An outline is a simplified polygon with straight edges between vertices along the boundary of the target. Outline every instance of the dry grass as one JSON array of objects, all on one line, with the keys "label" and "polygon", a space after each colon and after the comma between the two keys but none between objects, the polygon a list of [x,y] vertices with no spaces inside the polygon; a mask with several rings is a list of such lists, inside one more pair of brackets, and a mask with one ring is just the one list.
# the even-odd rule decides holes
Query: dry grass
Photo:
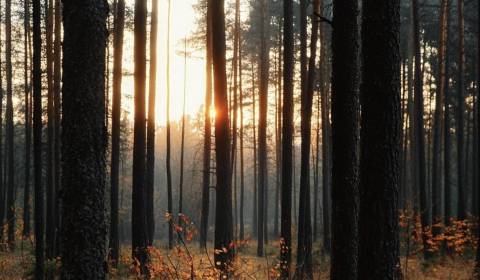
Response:
[{"label": "dry grass", "polygon": [[[185,247],[179,247],[171,251],[161,248],[152,249],[153,258],[152,267],[156,274],[155,279],[191,279],[192,267],[191,259],[193,259],[193,272],[196,279],[218,279],[218,275],[212,267],[213,263],[212,250],[209,250],[209,255],[198,249],[197,243],[193,243],[188,246],[189,253]],[[449,280],[453,279],[457,280],[472,279],[472,272],[474,264],[473,259],[460,257],[450,258],[440,258],[427,264],[417,258],[408,259],[408,271],[404,274],[406,280],[429,279]],[[246,243],[241,249],[232,269],[236,279],[275,279],[276,273],[276,265],[277,247],[273,245],[266,248],[267,255],[261,258],[255,256],[255,244]],[[34,263],[31,248],[28,243],[24,243],[23,250],[20,244],[15,253],[0,252],[0,280],[29,279]],[[125,246],[122,250],[122,259],[117,270],[112,269],[110,273],[110,279],[138,279],[135,274],[135,267],[131,264],[130,249]],[[328,279],[329,260],[320,255],[319,248],[314,253],[316,262],[315,267],[315,279]],[[48,263],[46,269],[54,269],[56,264]],[[403,256],[402,260],[403,272],[405,265],[405,259]]]}]

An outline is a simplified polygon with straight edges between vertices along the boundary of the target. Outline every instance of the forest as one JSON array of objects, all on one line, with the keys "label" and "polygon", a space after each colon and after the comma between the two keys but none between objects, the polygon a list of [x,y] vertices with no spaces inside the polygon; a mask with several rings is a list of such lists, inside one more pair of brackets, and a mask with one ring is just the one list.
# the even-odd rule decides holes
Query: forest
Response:
[{"label": "forest", "polygon": [[0,280],[209,279],[353,280],[480,279],[480,0],[43,0],[0,0]]}]

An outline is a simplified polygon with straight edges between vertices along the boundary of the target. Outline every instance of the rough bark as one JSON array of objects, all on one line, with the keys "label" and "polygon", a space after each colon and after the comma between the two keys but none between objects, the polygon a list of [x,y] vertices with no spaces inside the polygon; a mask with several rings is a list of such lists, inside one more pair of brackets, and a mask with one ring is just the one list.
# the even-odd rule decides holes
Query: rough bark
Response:
[{"label": "rough bark", "polygon": [[283,93],[282,116],[282,163],[281,212],[280,259],[281,279],[290,279],[291,253],[291,243],[292,239],[291,232],[292,218],[291,220],[292,210],[292,157],[293,119],[293,87],[294,65],[294,43],[293,20],[293,0],[285,0],[283,6],[284,19],[283,24],[284,35],[283,44]]},{"label": "rough bark", "polygon": [[401,129],[399,32],[400,26],[400,0],[385,1],[381,0],[369,1],[363,0],[362,5],[362,20],[363,24],[361,34],[362,64],[361,105],[362,111],[361,128],[359,237],[358,279],[401,279],[399,268],[398,197],[400,141]]},{"label": "rough bark", "polygon": [[62,130],[62,210],[61,257],[62,261],[61,272],[61,279],[106,279],[106,244],[107,222],[105,211],[105,183],[106,167],[105,156],[107,139],[105,121],[105,53],[107,37],[106,22],[109,4],[105,1],[79,1],[63,0],[64,35],[65,33],[63,48],[63,107]]},{"label": "rough bark", "polygon": [[110,218],[111,216],[109,245],[110,259],[113,266],[117,266],[119,259],[119,174],[120,152],[120,130],[121,116],[122,76],[123,42],[125,15],[125,0],[119,0],[116,4],[113,40],[114,47],[113,84],[112,106],[111,151],[111,160],[110,181],[111,185],[110,198]]},{"label": "rough bark", "polygon": [[359,103],[358,80],[359,70],[358,57],[359,53],[358,36],[358,4],[357,0],[349,1],[336,0],[333,4],[333,18],[332,51],[333,56],[332,65],[332,201],[332,228],[332,250],[331,279],[357,279],[358,247],[358,217],[359,151]]}]

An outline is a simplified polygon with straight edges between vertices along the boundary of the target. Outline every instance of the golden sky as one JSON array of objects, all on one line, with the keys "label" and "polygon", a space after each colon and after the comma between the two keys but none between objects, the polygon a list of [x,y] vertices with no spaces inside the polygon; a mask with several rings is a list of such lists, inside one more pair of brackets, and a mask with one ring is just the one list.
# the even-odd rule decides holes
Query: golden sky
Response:
[{"label": "golden sky", "polygon": [[[183,41],[186,36],[191,36],[197,27],[196,22],[198,14],[193,7],[197,0],[171,0],[171,5],[170,61],[171,105],[171,120],[176,121],[180,120],[182,115],[182,110],[184,86],[184,57],[183,55],[184,45]],[[157,73],[156,118],[158,125],[165,125],[166,119],[166,88],[167,34],[168,12],[168,0],[158,0],[159,4],[157,54],[158,52]],[[204,102],[205,75],[203,53],[197,53],[187,59],[186,108],[187,115],[195,115]],[[133,34],[129,32],[125,34],[124,43],[124,67],[133,72]],[[125,95],[133,96],[133,76],[125,76],[123,80],[123,91]],[[133,99],[129,102],[123,102],[122,106],[133,114]],[[130,3],[133,8],[133,0],[129,0]],[[149,2],[148,10],[151,11],[151,6]],[[148,77],[147,79],[147,94],[148,92]],[[148,32],[151,26],[148,26]]]}]

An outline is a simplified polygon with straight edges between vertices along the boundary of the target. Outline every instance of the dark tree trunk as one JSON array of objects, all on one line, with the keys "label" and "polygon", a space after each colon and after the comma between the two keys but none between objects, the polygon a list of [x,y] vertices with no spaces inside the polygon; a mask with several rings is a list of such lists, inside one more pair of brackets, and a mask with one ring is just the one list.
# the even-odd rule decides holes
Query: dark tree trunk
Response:
[{"label": "dark tree trunk", "polygon": [[458,172],[457,176],[458,192],[458,208],[457,213],[459,221],[466,218],[466,192],[465,177],[466,179],[465,160],[464,120],[465,110],[465,102],[464,93],[465,89],[464,82],[465,54],[464,21],[464,0],[457,0],[458,30],[458,54],[457,93],[457,155],[457,166]]},{"label": "dark tree trunk", "polygon": [[26,238],[30,236],[30,213],[31,209],[30,192],[31,156],[31,123],[30,98],[29,75],[30,75],[29,68],[29,58],[28,54],[29,38],[30,26],[29,1],[25,0],[24,3],[24,77],[25,109],[24,107],[25,113],[25,174],[24,181],[25,179],[24,196],[23,223],[23,237]]},{"label": "dark tree trunk", "polygon": [[441,154],[442,150],[441,147],[442,121],[445,87],[446,83],[445,68],[445,63],[447,35],[448,0],[442,0],[440,8],[440,19],[439,54],[439,74],[440,78],[438,82],[438,88],[435,100],[434,131],[433,141],[432,178],[432,213],[433,223],[432,232],[434,236],[438,235],[440,232],[440,227],[436,226],[441,222],[441,173]]},{"label": "dark tree trunk", "polygon": [[[238,13],[238,28],[237,32],[238,40],[238,52],[239,82],[238,87],[239,85],[240,119],[240,176],[240,211],[239,215],[240,225],[240,231],[239,236],[240,240],[244,240],[245,236],[244,225],[244,203],[245,189],[244,154],[244,124],[243,120],[244,114],[243,109],[244,95],[243,97],[242,72],[242,36],[241,38],[242,31],[240,25],[240,13]],[[236,1],[237,10],[240,11],[240,0]]]},{"label": "dark tree trunk", "polygon": [[252,62],[252,119],[253,141],[253,184],[253,205],[252,232],[254,237],[258,237],[258,190],[258,172],[257,165],[258,167],[257,160],[257,133],[256,118],[257,114],[256,105],[256,87],[254,66]]},{"label": "dark tree trunk", "polygon": [[122,70],[123,48],[123,42],[125,15],[125,0],[118,0],[115,12],[114,33],[113,37],[114,43],[113,88],[112,105],[111,152],[111,162],[110,179],[111,183],[110,202],[110,213],[111,217],[109,246],[110,258],[113,266],[117,266],[119,259],[119,173],[120,151],[120,126],[121,120]]},{"label": "dark tree trunk", "polygon": [[259,70],[259,106],[258,129],[258,160],[259,164],[258,169],[258,178],[259,182],[258,187],[258,223],[257,228],[258,232],[257,241],[257,256],[263,256],[264,252],[264,243],[267,242],[267,214],[266,216],[268,205],[266,196],[268,189],[268,178],[267,155],[267,121],[268,99],[269,61],[269,48],[268,44],[269,25],[270,23],[267,19],[269,16],[267,0],[262,0],[260,4],[261,13],[260,34],[260,53],[259,57],[260,61]]},{"label": "dark tree trunk", "polygon": [[[322,190],[323,194],[322,198],[323,208],[323,248],[325,253],[329,254],[331,250],[331,188],[330,184],[331,180],[330,155],[330,128],[329,105],[329,100],[328,87],[326,83],[328,81],[323,81],[321,88],[321,93],[322,129]],[[326,63],[326,45],[322,49],[322,56],[321,61],[324,61],[324,64]],[[325,73],[328,73],[326,65],[323,66]],[[325,38],[323,30],[321,35]],[[321,41],[325,43],[325,40]]]},{"label": "dark tree trunk", "polygon": [[166,164],[167,186],[167,195],[168,205],[167,211],[169,216],[168,227],[168,245],[169,249],[173,249],[173,207],[172,186],[171,163],[171,135],[170,112],[170,42],[171,20],[171,0],[168,0],[168,16],[167,39],[167,54],[166,70],[167,76],[166,81],[167,85],[166,108]]},{"label": "dark tree trunk", "polygon": [[291,249],[292,238],[291,231],[292,221],[291,219],[292,211],[292,143],[294,130],[293,129],[293,87],[294,65],[294,42],[293,19],[293,0],[285,0],[283,6],[284,19],[283,24],[284,35],[283,44],[283,93],[282,116],[282,178],[281,182],[282,186],[281,193],[281,212],[280,259],[281,279],[290,279],[291,254],[292,248]]},{"label": "dark tree trunk", "polygon": [[204,119],[205,117],[204,132],[203,161],[202,197],[202,206],[200,232],[200,248],[206,248],[207,237],[208,233],[208,222],[210,202],[210,172],[211,150],[211,117],[210,115],[212,99],[212,62],[211,43],[212,45],[211,36],[211,5],[208,5],[207,10],[206,23],[207,21],[206,36],[206,83],[205,106]]},{"label": "dark tree trunk", "polygon": [[282,65],[282,42],[281,27],[279,24],[278,39],[278,50],[276,63],[277,63],[276,85],[275,114],[275,138],[276,174],[275,191],[274,216],[274,234],[276,239],[279,235],[279,227],[280,205],[281,172],[281,113],[282,115],[281,107],[282,97],[281,99],[282,91]]},{"label": "dark tree trunk", "polygon": [[362,5],[362,20],[363,24],[361,34],[362,64],[361,105],[362,110],[361,127],[360,179],[359,245],[359,254],[358,279],[401,279],[399,259],[398,204],[399,165],[401,125],[399,32],[400,26],[400,0],[385,1],[381,0],[369,1],[363,0]]},{"label": "dark tree trunk", "polygon": [[[310,46],[310,57],[308,63],[308,69],[305,87],[301,99],[301,137],[302,141],[301,146],[301,174],[300,191],[299,214],[298,242],[297,251],[297,272],[298,276],[308,279],[313,279],[312,250],[312,237],[310,184],[311,140],[311,123],[313,103],[314,88],[316,83],[316,59],[319,23],[313,16]],[[320,0],[315,0],[313,4],[314,14],[320,14]]]},{"label": "dark tree trunk", "polygon": [[5,22],[6,34],[6,70],[7,92],[6,117],[7,159],[7,217],[8,230],[7,232],[9,249],[13,251],[15,250],[15,214],[16,210],[15,203],[15,185],[14,178],[15,174],[14,149],[14,126],[13,103],[13,91],[12,87],[13,82],[12,71],[12,46],[11,31],[12,27],[11,22],[11,0],[6,0]]},{"label": "dark tree trunk", "polygon": [[150,60],[149,85],[148,108],[147,133],[146,170],[145,182],[146,184],[146,216],[148,239],[148,245],[153,246],[155,228],[154,209],[154,182],[155,150],[155,106],[156,86],[157,64],[157,41],[158,19],[158,0],[154,0],[152,3],[151,24],[150,35]]},{"label": "dark tree trunk", "polygon": [[447,11],[450,15],[447,15],[446,32],[446,43],[447,45],[445,53],[445,64],[444,97],[444,116],[443,120],[444,132],[444,222],[445,226],[449,226],[450,222],[453,212],[451,201],[452,197],[451,192],[451,151],[452,149],[450,127],[451,129],[450,108],[449,83],[449,66],[450,58],[448,50],[450,47],[450,24],[451,20],[450,13],[450,8],[451,6],[450,1],[447,1]]},{"label": "dark tree trunk", "polygon": [[55,142],[54,135],[55,122],[54,115],[54,102],[53,79],[53,0],[45,0],[46,26],[46,52],[47,96],[47,133],[46,176],[47,203],[46,224],[46,258],[51,260],[55,255],[55,190],[56,188],[54,180],[54,153],[55,149],[54,142]]},{"label": "dark tree trunk", "polygon": [[358,81],[359,68],[358,59],[359,51],[358,46],[358,4],[356,0],[349,1],[335,0],[333,8],[332,59],[332,221],[332,248],[331,279],[357,279],[358,231],[358,219],[359,149],[359,104]]},{"label": "dark tree trunk", "polygon": [[35,279],[42,280],[44,276],[45,269],[44,264],[45,259],[44,254],[44,232],[45,228],[44,219],[44,190],[42,184],[42,102],[41,69],[41,13],[40,0],[33,0],[33,52],[33,73],[32,78],[33,92],[33,158],[34,168],[33,172],[34,176],[34,216],[35,246]]},{"label": "dark tree trunk", "polygon": [[[2,71],[0,69],[0,242],[3,243],[5,219],[6,201],[6,197],[5,193],[6,189],[5,179],[6,175],[4,171],[5,167],[4,165],[5,159],[5,155],[4,151],[6,144],[4,147],[3,142],[3,100],[4,96],[3,81]],[[1,54],[0,56],[0,64],[2,64]],[[0,39],[1,37],[1,25],[0,27]],[[1,10],[1,1],[0,3],[0,12]],[[0,54],[1,52],[1,43],[0,45]],[[1,20],[1,12],[0,14],[0,22]]]},{"label": "dark tree trunk", "polygon": [[[480,99],[480,19],[477,27],[477,96],[477,103]],[[480,242],[478,242],[476,256],[475,270],[475,274],[476,278],[480,278]],[[477,106],[477,115],[475,116],[477,121],[477,139],[480,139],[480,110]],[[477,13],[478,19],[480,18],[480,5],[478,5],[478,9]],[[477,198],[480,202],[480,191],[477,190]],[[478,164],[476,172],[480,175],[479,168],[480,170],[480,164]],[[480,156],[480,149],[477,149],[477,154],[474,156]],[[480,181],[480,178],[477,178],[477,184],[475,188],[478,188],[478,185]],[[480,224],[478,226],[478,233],[480,233]],[[478,241],[480,241],[480,234],[478,236]],[[480,209],[476,209],[479,213],[480,213]]]},{"label": "dark tree trunk", "polygon": [[215,227],[215,250],[220,253],[215,254],[215,263],[217,268],[221,270],[222,275],[227,276],[229,273],[228,269],[233,259],[234,251],[231,245],[233,235],[232,212],[232,192],[230,182],[230,141],[228,107],[227,88],[226,65],[225,53],[226,53],[224,0],[212,0],[208,3],[211,7],[212,33],[212,50],[214,77],[214,96],[216,116],[215,121],[216,173],[216,204]]},{"label": "dark tree trunk", "polygon": [[419,11],[418,0],[412,0],[413,24],[413,38],[415,62],[414,79],[414,127],[415,161],[418,178],[418,188],[420,195],[420,217],[422,229],[422,237],[424,249],[424,256],[426,259],[430,257],[428,238],[428,234],[430,221],[428,205],[428,187],[426,182],[427,176],[425,152],[424,110],[423,85],[423,73],[421,67],[422,58],[421,57],[420,34]]},{"label": "dark tree trunk", "polygon": [[148,235],[146,221],[146,207],[145,168],[146,162],[145,158],[146,130],[145,100],[146,90],[146,35],[147,5],[146,0],[135,0],[134,28],[134,62],[135,66],[134,85],[134,104],[135,108],[134,121],[133,165],[132,180],[132,256],[139,262],[142,272],[146,272],[146,264],[148,257],[147,249],[148,241]]},{"label": "dark tree trunk", "polygon": [[61,219],[60,202],[61,174],[61,118],[61,78],[62,80],[61,71],[62,66],[61,57],[62,57],[61,50],[62,38],[61,29],[62,21],[61,0],[55,0],[54,29],[55,38],[54,43],[54,73],[53,71],[54,79],[53,83],[54,97],[54,120],[55,124],[54,129],[54,138],[55,140],[54,145],[55,149],[54,154],[54,183],[56,187],[55,192],[55,238],[56,256],[59,256],[60,241],[60,237],[59,235]]},{"label": "dark tree trunk", "polygon": [[105,160],[107,139],[105,121],[105,53],[107,37],[106,22],[109,4],[105,1],[85,1],[81,3],[70,0],[63,0],[64,25],[63,64],[63,107],[62,130],[62,208],[61,279],[106,279],[106,244],[107,222],[105,211],[105,186],[106,164]]},{"label": "dark tree trunk", "polygon": [[[178,211],[179,215],[178,219],[179,219],[178,223],[182,228],[185,226],[183,220],[184,222],[183,214],[184,216],[183,205],[183,195],[184,173],[184,167],[185,133],[185,123],[186,115],[185,117],[186,95],[186,91],[187,69],[187,40],[185,37],[184,46],[184,84],[183,99],[182,110],[181,133],[181,143],[180,166],[179,190],[179,205]],[[182,232],[185,233],[185,231]]]}]

